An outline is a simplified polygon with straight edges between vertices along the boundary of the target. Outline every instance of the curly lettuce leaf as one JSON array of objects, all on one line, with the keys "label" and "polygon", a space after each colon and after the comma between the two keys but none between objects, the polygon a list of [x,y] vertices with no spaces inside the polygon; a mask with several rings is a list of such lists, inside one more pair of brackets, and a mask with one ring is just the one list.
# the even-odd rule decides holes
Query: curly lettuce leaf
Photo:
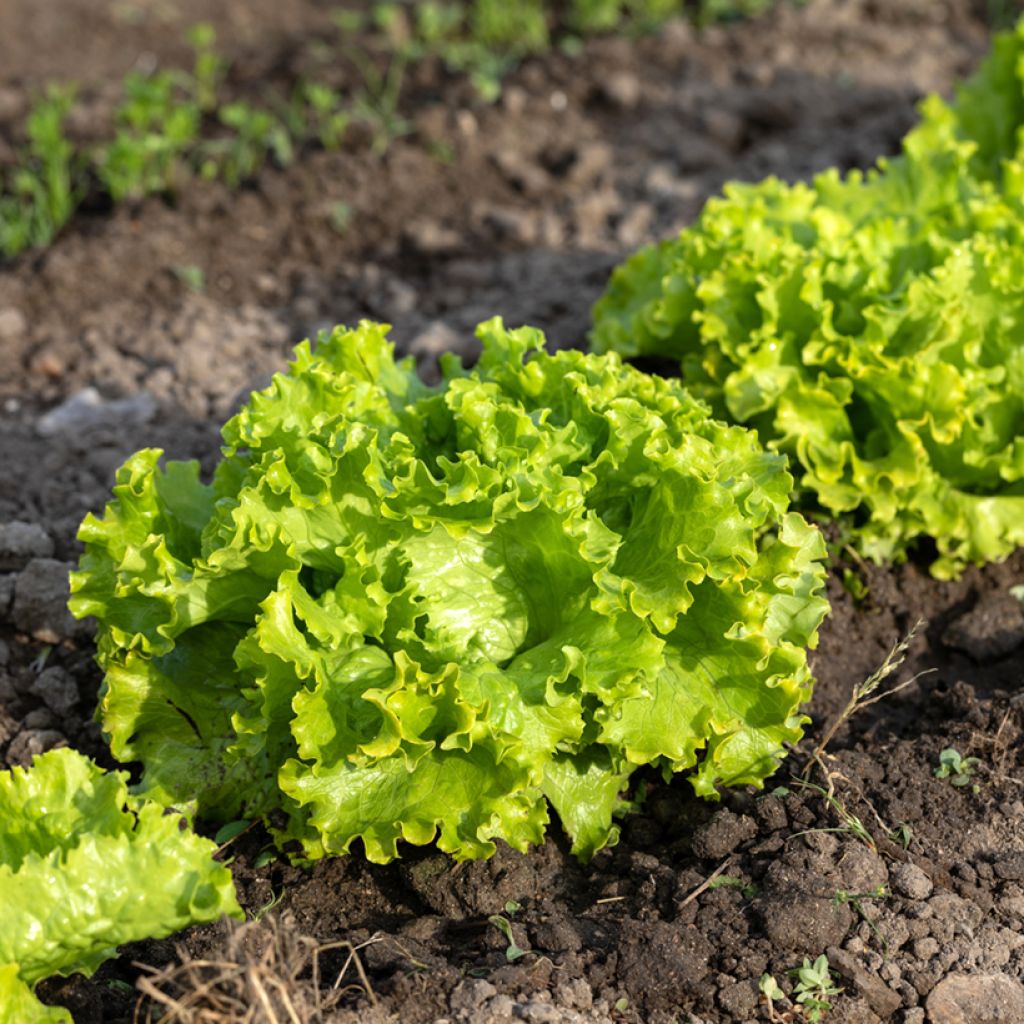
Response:
[{"label": "curly lettuce leaf", "polygon": [[182,829],[180,815],[168,814],[160,805],[129,796],[124,773],[105,773],[85,757],[66,748],[38,756],[31,768],[0,773],[0,905],[5,909],[0,925],[0,1004],[13,1020],[70,1020],[64,1011],[35,1011],[33,987],[50,975],[91,974],[123,944],[145,938],[160,938],[195,924],[216,920],[226,913],[241,917],[229,869],[213,860],[214,844]]},{"label": "curly lettuce leaf", "polygon": [[936,576],[954,576],[967,564],[1001,559],[1024,541],[1024,361],[1019,342],[1024,326],[1024,234],[1022,125],[1024,121],[1024,21],[1015,32],[996,38],[993,55],[950,107],[934,96],[922,105],[922,122],[905,138],[902,154],[869,174],[825,172],[808,185],[768,180],[756,185],[730,184],[679,237],[641,251],[617,269],[594,311],[593,348],[626,356],[658,355],[679,360],[683,381],[721,416],[754,427],[769,448],[788,455],[797,469],[798,501],[811,514],[838,517],[860,552],[876,560],[901,559],[920,538],[933,538],[940,554],[931,567]]},{"label": "curly lettuce leaf", "polygon": [[[483,356],[471,371],[447,360],[441,385],[423,385],[410,361],[396,362],[384,328],[370,323],[324,335],[224,427],[224,458],[209,485],[150,450],[127,461],[105,515],[82,524],[87,553],[72,580],[72,610],[99,618],[99,659],[106,673],[99,714],[117,756],[143,762],[142,793],[211,818],[263,817],[290,851],[307,859],[360,847],[372,861],[389,861],[404,843],[431,843],[458,858],[488,856],[500,840],[519,850],[542,840],[552,805],[581,857],[614,840],[632,772],[644,764],[685,772],[708,797],[720,782],[760,783],[802,728],[799,706],[810,693],[805,653],[825,612],[821,538],[787,507],[791,484],[783,457],[764,451],[752,432],[722,424],[680,386],[625,368],[618,358],[544,352],[543,335],[529,328],[509,331],[497,319],[479,327]],[[186,491],[181,524],[166,492],[172,478]]]},{"label": "curly lettuce leaf", "polygon": [[40,1002],[34,994],[31,987],[20,978],[17,964],[0,964],[0,1024],[74,1024],[71,1015],[65,1008],[47,1006]]}]

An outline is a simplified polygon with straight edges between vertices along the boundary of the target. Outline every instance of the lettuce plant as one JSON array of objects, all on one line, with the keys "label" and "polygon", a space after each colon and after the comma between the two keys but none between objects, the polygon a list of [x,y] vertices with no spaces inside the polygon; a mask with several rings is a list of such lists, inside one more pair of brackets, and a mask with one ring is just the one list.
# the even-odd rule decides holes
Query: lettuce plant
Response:
[{"label": "lettuce plant", "polygon": [[167,814],[162,806],[128,795],[125,773],[105,773],[81,754],[61,748],[37,757],[32,768],[0,772],[0,1011],[0,1024],[23,1024],[27,1021],[70,1024],[68,1011],[42,1005],[31,991],[39,981],[53,975],[90,974],[125,942],[166,936],[193,924],[213,921],[225,913],[241,916],[229,870],[212,859],[215,844],[182,829],[180,815]]},{"label": "lettuce plant", "polygon": [[294,364],[224,427],[224,456],[210,484],[201,483],[196,463],[159,463],[160,451],[144,450],[124,464],[103,518],[87,517],[79,533],[87,548],[72,582],[72,611],[99,619],[98,658],[105,672],[99,715],[116,758],[143,762],[146,794],[218,819],[263,817],[308,857],[346,852],[357,837],[373,862],[395,858],[399,841],[437,845],[460,858],[489,856],[498,838],[520,850],[543,839],[550,801],[582,857],[613,841],[629,775],[640,765],[687,771],[698,794],[714,798],[718,784],[760,784],[805,722],[798,709],[812,688],[805,653],[825,612],[821,537],[787,506],[791,482],[782,457],[764,452],[752,431],[720,424],[680,386],[623,366],[617,356],[547,355],[535,329],[506,331],[498,320],[480,326],[483,356],[471,372],[448,360],[440,386],[423,385],[409,360],[396,364],[383,326],[366,323],[299,346]]},{"label": "lettuce plant", "polygon": [[1000,559],[1024,542],[1024,209],[1024,135],[1024,21],[1015,33],[997,37],[993,56],[950,106],[933,97],[924,104],[922,122],[905,138],[902,154],[868,175],[825,172],[808,185],[768,180],[756,185],[731,184],[680,237],[641,251],[618,268],[594,312],[593,348],[629,356],[658,355],[681,361],[683,381],[711,404],[716,413],[755,428],[768,447],[790,455],[797,469],[798,498],[804,508],[842,519],[859,551],[877,561],[904,557],[912,542],[932,537],[939,551],[931,571],[940,578],[956,575],[966,563]]}]

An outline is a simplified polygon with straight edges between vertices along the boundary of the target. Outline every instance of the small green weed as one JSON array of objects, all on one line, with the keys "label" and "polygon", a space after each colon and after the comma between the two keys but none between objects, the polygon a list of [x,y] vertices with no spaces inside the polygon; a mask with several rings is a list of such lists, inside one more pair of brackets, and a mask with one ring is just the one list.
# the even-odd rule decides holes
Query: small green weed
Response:
[{"label": "small green weed", "polygon": [[[792,996],[788,998],[772,974],[764,973],[759,980],[759,988],[766,1005],[770,1021],[791,1020],[794,1013],[798,1014],[803,1020],[817,1024],[832,1007],[831,1000],[842,992],[842,988],[835,985],[827,956],[823,953],[812,962],[805,958],[802,965],[786,972],[794,981]],[[775,1002],[795,1003],[783,1016],[776,1013]]]},{"label": "small green weed", "polygon": [[939,756],[939,765],[934,771],[935,778],[948,779],[953,786],[960,788],[970,787],[973,793],[978,793],[980,788],[974,778],[977,770],[982,762],[976,757],[964,757],[953,747],[942,749]]},{"label": "small green weed", "polygon": [[839,819],[840,825],[836,827],[808,829],[792,834],[789,839],[818,832],[851,834],[865,844],[872,852],[877,852],[877,845],[872,835],[861,819],[853,813],[830,791],[822,787],[803,780],[794,780],[794,784],[801,788],[808,789],[818,794]]},{"label": "small green weed", "polygon": [[192,93],[195,102],[203,112],[212,112],[217,106],[219,86],[227,69],[226,63],[215,50],[216,34],[212,25],[202,23],[194,26],[189,30],[186,37],[195,54],[192,76]]},{"label": "small green weed", "polygon": [[759,890],[757,885],[747,882],[740,878],[734,876],[724,875],[720,875],[710,881],[707,887],[710,891],[721,888],[731,888],[739,890],[745,899],[751,899],[756,896]]},{"label": "small green weed", "polygon": [[889,831],[889,838],[894,842],[898,844],[905,850],[909,849],[910,844],[913,838],[913,830],[911,825],[906,822],[900,822]]},{"label": "small green weed", "polygon": [[788,972],[796,981],[794,988],[797,1003],[802,1007],[806,1019],[811,1022],[819,1022],[827,1011],[832,1008],[830,1000],[841,993],[842,989],[834,985],[827,955],[822,954],[812,963],[805,958],[801,967],[792,970]]},{"label": "small green weed", "polygon": [[876,923],[866,912],[863,905],[863,901],[876,900],[883,900],[888,898],[892,895],[884,884],[878,886],[874,891],[863,893],[852,893],[841,889],[836,891],[831,903],[837,906],[848,905],[855,911],[859,918],[865,922],[884,950],[888,953],[888,943],[877,927]]},{"label": "small green weed", "polygon": [[196,293],[202,293],[205,288],[205,274],[200,266],[192,264],[187,265],[180,265],[173,268],[175,276],[189,291]]},{"label": "small green weed", "polygon": [[[506,939],[508,944],[505,953],[506,961],[512,962],[524,956],[526,951],[516,945],[510,921],[504,916],[496,914],[489,916],[488,920]],[[506,910],[510,905],[506,903]]]}]

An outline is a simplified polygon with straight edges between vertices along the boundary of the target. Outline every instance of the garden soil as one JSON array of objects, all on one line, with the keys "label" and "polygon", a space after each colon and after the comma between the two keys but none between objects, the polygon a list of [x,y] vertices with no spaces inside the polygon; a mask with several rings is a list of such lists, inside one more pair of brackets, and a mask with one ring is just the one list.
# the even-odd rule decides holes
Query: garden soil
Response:
[{"label": "garden soil", "polygon": [[[91,716],[99,683],[90,628],[65,613],[66,575],[79,550],[74,533],[84,513],[102,508],[117,464],[138,447],[153,445],[211,468],[218,455],[218,425],[286,360],[293,343],[331,324],[370,317],[394,323],[393,337],[430,377],[443,350],[474,356],[473,325],[494,314],[545,328],[553,347],[584,345],[590,307],[615,263],[640,244],[675,233],[728,178],[805,177],[826,166],[863,167],[897,148],[921,96],[971,72],[988,44],[984,5],[958,0],[815,0],[753,21],[697,32],[679,21],[652,38],[591,40],[573,57],[557,52],[519,67],[493,106],[430,62],[407,73],[403,111],[409,130],[381,152],[371,132],[357,128],[338,154],[310,150],[288,169],[269,168],[239,192],[198,182],[175,197],[110,208],[91,203],[53,245],[0,268],[0,765],[28,764],[34,754],[67,742],[112,765]],[[168,1020],[721,1023],[800,1019],[786,999],[765,1006],[757,985],[765,971],[792,993],[791,969],[826,953],[839,989],[823,1019],[836,1024],[986,1024],[1024,1022],[1024,607],[1009,591],[1024,582],[1024,552],[947,584],[930,579],[926,553],[896,570],[849,563],[829,579],[833,610],[812,660],[817,679],[808,737],[763,791],[728,792],[717,805],[696,800],[684,779],[643,778],[641,810],[625,820],[620,844],[579,865],[559,831],[527,856],[500,849],[491,861],[456,864],[432,849],[408,849],[403,860],[380,868],[351,855],[302,869],[263,856],[268,839],[254,826],[227,849],[250,922],[240,931],[217,926],[127,948],[92,979],[46,983],[44,998],[73,1008],[78,1024]],[[186,60],[181,31],[199,17],[216,20],[233,94],[255,99],[308,73],[332,40],[328,5],[308,0],[211,4],[73,1],[6,0],[0,7],[0,162],[16,148],[23,111],[48,78],[70,77],[81,83],[74,133],[96,138],[127,70]],[[811,754],[850,696],[920,620],[904,661],[883,686],[916,680],[843,723],[816,762]],[[965,786],[934,775],[945,748],[979,760]],[[256,1009],[260,995],[277,1001],[278,1016]],[[140,975],[152,994],[137,1005]]]}]

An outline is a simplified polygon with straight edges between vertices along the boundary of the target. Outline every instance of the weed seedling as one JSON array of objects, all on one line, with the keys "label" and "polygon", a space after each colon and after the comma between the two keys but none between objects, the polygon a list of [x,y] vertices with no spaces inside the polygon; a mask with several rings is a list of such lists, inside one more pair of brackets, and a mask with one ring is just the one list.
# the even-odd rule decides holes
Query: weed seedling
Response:
[{"label": "weed seedling", "polygon": [[784,993],[773,976],[767,972],[761,975],[759,982],[759,989],[765,1001],[768,1012],[769,1020],[773,1022],[779,1019],[776,1014],[774,1004],[775,1002],[786,998]]},{"label": "weed seedling", "polygon": [[894,842],[900,845],[904,850],[908,850],[913,837],[913,830],[911,825],[906,822],[900,822],[889,831],[889,838]]},{"label": "weed seedling", "polygon": [[865,922],[886,953],[888,952],[888,943],[877,927],[874,921],[867,915],[862,901],[869,900],[879,900],[888,898],[891,894],[884,884],[879,886],[873,891],[865,893],[851,893],[845,890],[837,890],[832,900],[835,906],[848,905],[856,912],[859,918]]},{"label": "weed seedling", "polygon": [[738,877],[726,875],[720,875],[710,881],[707,887],[710,891],[721,888],[731,888],[739,890],[744,898],[749,900],[756,896],[759,890],[755,884],[746,882],[742,879]]},{"label": "weed seedling", "polygon": [[340,235],[344,235],[351,225],[353,216],[353,210],[351,204],[343,200],[339,200],[331,205],[329,210],[328,219],[330,225],[335,232]]},{"label": "weed seedling", "polygon": [[188,290],[197,293],[203,292],[205,285],[205,276],[201,267],[193,264],[187,265],[180,265],[173,268],[175,276]]},{"label": "weed seedling", "polygon": [[226,69],[225,61],[215,51],[216,34],[212,25],[203,23],[192,26],[186,37],[195,54],[194,67],[192,75],[192,93],[197,106],[204,112],[211,112],[217,107],[217,91]]},{"label": "weed seedling", "polygon": [[850,811],[836,796],[833,792],[810,782],[799,780],[794,780],[794,784],[819,794],[826,803],[835,813],[839,819],[841,824],[832,828],[810,829],[795,833],[790,838],[817,832],[831,832],[852,834],[874,852],[877,852],[877,845],[873,837],[861,819]]},{"label": "weed seedling", "polygon": [[501,915],[491,915],[488,919],[491,924],[500,931],[506,939],[508,943],[505,953],[506,960],[511,963],[524,955],[526,951],[518,947],[514,939],[511,924],[507,918]]},{"label": "weed seedling", "polygon": [[825,732],[809,758],[805,780],[814,764],[819,764],[827,779],[830,773],[825,769],[823,759],[827,746],[843,723],[857,712],[912,685],[927,672],[918,673],[902,683],[881,692],[876,692],[888,678],[898,671],[905,661],[911,644],[926,624],[920,619],[903,639],[894,645],[879,668],[860,684],[856,685],[847,704]]},{"label": "weed seedling", "polygon": [[796,981],[794,992],[807,1020],[814,1023],[821,1021],[824,1014],[832,1008],[830,999],[842,992],[842,988],[834,986],[827,956],[823,953],[812,963],[805,958],[802,966],[788,972]]},{"label": "weed seedling", "polygon": [[934,771],[935,777],[942,779],[948,778],[953,786],[960,788],[970,786],[973,793],[979,793],[979,787],[973,779],[977,768],[981,763],[980,759],[973,757],[964,757],[954,748],[946,748],[939,754],[939,765]]}]

